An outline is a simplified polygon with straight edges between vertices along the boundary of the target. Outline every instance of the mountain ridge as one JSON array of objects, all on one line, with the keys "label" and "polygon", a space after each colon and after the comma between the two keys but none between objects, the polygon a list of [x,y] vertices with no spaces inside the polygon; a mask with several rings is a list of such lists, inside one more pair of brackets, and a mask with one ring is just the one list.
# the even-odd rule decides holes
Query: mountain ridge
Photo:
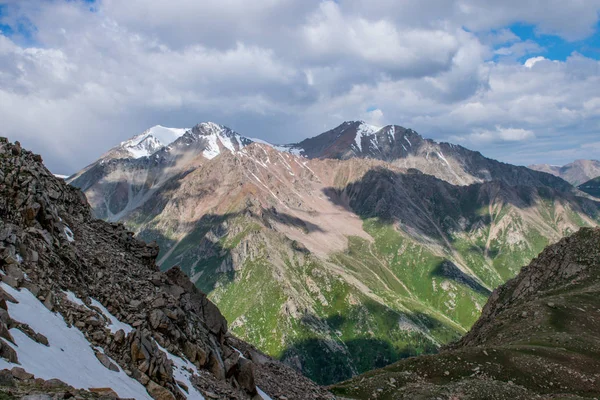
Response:
[{"label": "mountain ridge", "polygon": [[596,160],[591,160],[579,159],[563,166],[558,166],[546,164],[540,164],[530,165],[529,168],[539,171],[549,173],[564,179],[576,187],[596,177],[600,176],[600,161]]}]

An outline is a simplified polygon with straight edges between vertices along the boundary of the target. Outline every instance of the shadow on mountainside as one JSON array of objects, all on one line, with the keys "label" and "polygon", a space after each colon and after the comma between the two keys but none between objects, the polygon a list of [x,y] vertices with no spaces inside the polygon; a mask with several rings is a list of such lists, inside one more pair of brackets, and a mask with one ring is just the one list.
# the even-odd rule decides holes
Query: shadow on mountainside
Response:
[{"label": "shadow on mountainside", "polygon": [[[500,181],[494,181],[464,186],[456,186],[430,175],[414,172],[400,173],[381,167],[377,167],[367,172],[360,180],[350,183],[343,188],[329,187],[322,191],[336,204],[346,208],[364,218],[377,217],[383,222],[393,223],[398,222],[430,236],[441,236],[433,224],[444,230],[453,229],[459,231],[467,229],[477,223],[490,224],[490,217],[487,211],[487,206],[494,201],[510,204],[522,210],[537,205],[540,199],[549,201],[564,200],[573,206],[574,211],[586,214],[592,218],[599,218],[600,203],[566,192],[555,190],[549,187],[512,186]],[[458,221],[462,216],[472,222],[464,229]],[[431,228],[423,232],[424,227]]]},{"label": "shadow on mountainside", "polygon": [[448,279],[467,286],[473,290],[487,297],[491,294],[490,290],[482,285],[475,279],[461,270],[452,262],[448,260],[444,260],[438,264],[432,272],[432,276]]},{"label": "shadow on mountainside", "polygon": [[[450,335],[450,340],[459,338],[459,334],[431,315],[416,311],[409,313],[400,312],[370,300],[362,306],[353,306],[344,312],[321,318],[313,314],[304,314],[299,321],[307,328],[307,337],[290,345],[282,352],[280,359],[287,364],[299,370],[305,375],[322,385],[328,385],[348,379],[357,374],[383,367],[402,359],[422,354],[432,354],[437,352],[437,348],[431,339],[431,334]],[[329,331],[329,338],[322,337]],[[314,332],[321,332],[320,336]]]},{"label": "shadow on mountainside", "polygon": [[[251,232],[258,232],[263,226],[270,227],[272,223],[283,224],[307,233],[322,230],[318,226],[286,213],[279,212],[273,209],[261,209],[258,213],[248,209],[244,211],[220,215],[214,214],[205,214],[200,219],[183,223],[177,223],[175,219],[167,222],[168,226],[161,225],[160,228],[150,221],[138,235],[141,239],[149,241],[156,241],[159,245],[160,250],[158,262],[162,270],[166,270],[176,265],[180,266],[198,287],[206,293],[212,292],[218,283],[225,284],[234,280],[236,273],[231,253],[244,237]],[[296,243],[292,243],[297,251],[306,251]],[[169,237],[160,232],[171,232],[173,236]],[[171,237],[177,237],[182,234],[181,238],[176,240]]]}]

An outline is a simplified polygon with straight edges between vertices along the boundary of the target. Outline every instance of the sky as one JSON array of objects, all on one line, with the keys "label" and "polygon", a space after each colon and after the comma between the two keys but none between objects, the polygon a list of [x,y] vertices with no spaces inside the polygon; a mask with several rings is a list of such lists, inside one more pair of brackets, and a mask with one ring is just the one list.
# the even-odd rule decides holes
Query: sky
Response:
[{"label": "sky", "polygon": [[565,164],[579,158],[600,159],[600,0],[201,0],[0,0],[0,134],[42,155],[47,166],[55,173],[70,174],[89,164],[114,145],[154,125],[189,127],[205,120],[223,124],[246,136],[281,144],[295,142],[331,129],[347,120],[362,120],[375,125],[395,124],[414,129],[425,137],[460,144],[502,161],[523,165],[535,163]]}]

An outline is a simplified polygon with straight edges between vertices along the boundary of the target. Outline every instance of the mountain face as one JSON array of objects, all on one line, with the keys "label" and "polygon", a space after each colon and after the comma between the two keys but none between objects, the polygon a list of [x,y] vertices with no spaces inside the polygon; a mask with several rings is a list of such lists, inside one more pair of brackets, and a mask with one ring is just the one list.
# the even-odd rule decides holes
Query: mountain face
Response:
[{"label": "mountain face", "polygon": [[590,195],[595,197],[600,198],[600,176],[599,176],[584,183],[580,185],[579,185],[578,189]]},{"label": "mountain face", "polygon": [[459,341],[445,348],[437,355],[412,358],[357,377],[334,387],[333,391],[344,398],[361,399],[427,399],[431,398],[498,399],[567,398],[572,399],[599,398],[598,372],[600,365],[600,339],[597,333],[600,326],[600,230],[585,228],[575,234],[546,249],[514,278],[494,291],[472,329]]},{"label": "mountain face", "polygon": [[215,398],[250,399],[275,397],[327,399],[333,397],[305,378],[231,335],[221,311],[189,279],[178,267],[161,273],[155,261],[159,251],[158,246],[140,241],[121,224],[113,224],[94,219],[83,193],[53,176],[43,165],[39,157],[0,137],[0,370],[2,398],[81,398],[192,399]]},{"label": "mountain face", "polygon": [[[181,131],[170,129],[172,136],[178,137],[166,145],[160,140],[160,146],[150,147],[154,150],[145,156],[132,157],[132,145],[137,151],[141,143],[156,143],[156,127],[134,137],[111,150],[98,160],[66,180],[84,191],[97,217],[111,221],[116,221],[145,202],[157,189],[174,177],[184,175],[218,155],[223,151],[237,151],[252,142],[226,127],[209,122],[200,124],[180,135]],[[161,140],[169,135],[162,133]]]},{"label": "mountain face", "polygon": [[[199,136],[190,132],[150,157],[96,163],[70,180],[83,189],[99,217],[119,220],[144,240],[155,240],[161,249],[157,262],[164,271],[176,265],[220,308],[234,334],[320,383],[330,384],[413,355],[435,352],[443,345],[462,336],[477,319],[492,289],[512,278],[546,246],[584,226],[597,226],[600,221],[600,203],[578,195],[568,183],[551,175],[493,161],[461,147],[424,140],[414,132],[394,126],[394,143],[411,141],[413,153],[384,159],[344,153],[341,145],[327,157],[311,153],[301,154],[300,145],[273,146],[235,136],[238,144],[209,159]],[[303,148],[330,148],[342,138],[357,151],[366,152],[375,136],[386,130],[345,124],[319,137],[322,143],[302,141]],[[381,148],[389,136],[382,135],[375,143]],[[439,150],[448,164],[432,154]],[[356,145],[357,131],[361,136],[361,148]]]},{"label": "mountain face", "polygon": [[587,181],[600,176],[600,161],[594,160],[577,160],[572,163],[561,166],[555,166],[547,164],[538,164],[529,166],[530,169],[548,173],[559,177],[577,187]]},{"label": "mountain face", "polygon": [[346,122],[334,129],[296,144],[288,145],[284,148],[309,158],[329,158],[338,159],[363,158],[383,160],[402,168],[413,168],[456,185],[466,185],[494,180],[502,181],[510,185],[549,186],[562,190],[570,190],[569,186],[563,181],[544,174],[533,172],[527,168],[510,165],[486,158],[481,153],[472,151],[460,146],[448,143],[439,143],[422,137],[413,130],[394,125],[389,125],[381,128],[368,125],[362,121]]}]

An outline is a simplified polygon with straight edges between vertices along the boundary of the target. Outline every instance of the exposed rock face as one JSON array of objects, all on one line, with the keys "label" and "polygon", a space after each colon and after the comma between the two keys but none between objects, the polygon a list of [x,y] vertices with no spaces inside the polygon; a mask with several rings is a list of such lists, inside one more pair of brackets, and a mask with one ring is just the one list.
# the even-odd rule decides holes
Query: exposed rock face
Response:
[{"label": "exposed rock face", "polygon": [[487,303],[479,320],[462,339],[444,349],[437,355],[409,359],[338,385],[333,391],[346,398],[387,398],[402,399],[425,398],[453,398],[470,399],[597,398],[600,394],[600,338],[597,334],[600,324],[600,229],[583,228],[573,235],[547,248],[515,278],[495,290]]},{"label": "exposed rock face", "polygon": [[[49,310],[58,313],[68,325],[78,329],[95,349],[96,361],[115,374],[121,370],[146,387],[148,394],[156,399],[182,399],[187,397],[186,390],[210,391],[220,397],[247,399],[256,393],[255,384],[261,384],[248,360],[240,361],[236,352],[227,343],[227,324],[217,307],[200,292],[179,269],[174,268],[167,274],[160,272],[155,262],[159,250],[158,246],[140,241],[122,225],[95,220],[83,194],[52,175],[41,163],[39,157],[0,137],[0,267],[4,284],[30,293]],[[5,341],[13,342],[12,335],[18,330],[37,343],[52,347],[52,340],[13,318],[12,307],[19,302],[4,290],[0,290],[0,333],[0,356],[10,363],[18,363],[18,351]],[[177,361],[188,363],[186,375],[196,387],[176,380]],[[294,385],[313,387],[305,378],[295,375]],[[316,390],[314,399],[328,396],[323,390]],[[282,381],[282,388],[291,383]]]}]

